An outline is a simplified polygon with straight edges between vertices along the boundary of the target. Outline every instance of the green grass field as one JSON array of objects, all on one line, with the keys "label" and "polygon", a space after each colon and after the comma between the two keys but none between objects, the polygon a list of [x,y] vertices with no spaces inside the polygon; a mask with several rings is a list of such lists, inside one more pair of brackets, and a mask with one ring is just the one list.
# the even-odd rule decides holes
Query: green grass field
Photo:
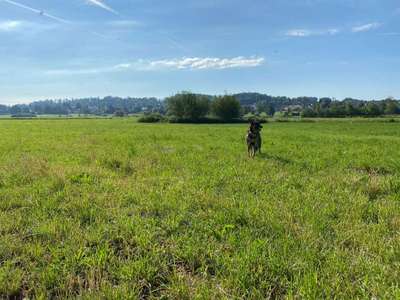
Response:
[{"label": "green grass field", "polygon": [[263,129],[264,153],[254,159],[247,158],[244,140],[247,125],[201,125],[139,124],[128,118],[104,120],[1,120],[0,128],[0,298],[33,299],[75,298],[146,299],[158,298],[171,299],[277,299],[286,298],[307,299],[338,298],[389,299],[400,298],[400,123],[335,121],[310,123],[267,123]]}]

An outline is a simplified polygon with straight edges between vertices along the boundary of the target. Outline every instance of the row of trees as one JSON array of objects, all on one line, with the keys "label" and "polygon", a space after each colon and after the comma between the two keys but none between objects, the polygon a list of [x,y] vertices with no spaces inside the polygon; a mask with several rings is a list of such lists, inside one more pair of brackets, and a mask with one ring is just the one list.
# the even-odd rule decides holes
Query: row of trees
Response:
[{"label": "row of trees", "polygon": [[[49,100],[37,101],[27,104],[19,104],[10,106],[0,105],[0,114],[53,114],[57,115],[78,114],[110,114],[121,113],[158,112],[164,113],[166,109],[166,102],[160,99],[152,98],[124,98],[108,96],[104,98],[96,98],[96,97],[76,99]],[[253,112],[264,112],[270,115],[277,111],[281,111],[286,107],[296,105],[303,107],[308,107],[318,102],[318,98],[312,97],[303,97],[291,98],[283,96],[273,96],[257,93],[239,93],[233,95],[240,103],[243,109],[244,113]],[[214,96],[206,95],[202,96],[211,100]]]},{"label": "row of trees", "polygon": [[400,102],[392,98],[381,101],[363,101],[351,99],[346,99],[342,101],[334,101],[328,98],[321,98],[318,103],[304,109],[301,113],[302,116],[307,117],[340,117],[363,116],[368,116],[373,117],[385,115],[391,115],[400,114]]},{"label": "row of trees", "polygon": [[257,93],[240,93],[234,95],[239,101],[244,108],[244,109],[252,112],[256,111],[262,113],[260,112],[264,112],[270,115],[273,115],[273,113],[281,111],[288,107],[299,106],[303,108],[312,106],[318,102],[318,97],[295,97],[277,96],[273,96],[265,94]]},{"label": "row of trees", "polygon": [[0,105],[0,114],[10,114],[14,115],[29,114],[53,114],[57,115],[80,114],[91,114],[95,115],[110,114],[120,114],[137,113],[145,111],[158,111],[163,112],[164,106],[161,100],[154,98],[124,98],[107,96],[103,98],[87,98],[77,99],[55,100],[50,100],[38,101],[28,104],[19,104],[11,106]]},{"label": "row of trees", "polygon": [[180,93],[166,99],[167,113],[180,119],[195,120],[210,116],[225,120],[230,120],[238,118],[244,115],[252,115],[257,114],[267,116],[272,116],[277,114],[280,116],[296,115],[306,117],[340,117],[363,116],[374,117],[384,115],[391,115],[400,114],[400,102],[392,98],[380,101],[365,101],[348,98],[342,101],[337,101],[330,98],[313,99],[309,98],[287,100],[290,105],[283,107],[278,111],[274,105],[274,101],[270,102],[266,100],[260,101],[252,105],[242,105],[235,95],[218,96],[213,98],[205,95],[198,95],[191,93]]},{"label": "row of trees", "polygon": [[[57,115],[80,114],[107,115],[111,114],[120,115],[145,112],[157,112],[165,115],[168,109],[169,114],[181,119],[196,119],[212,115],[222,119],[237,118],[241,114],[260,114],[272,116],[276,113],[283,115],[301,115],[305,117],[335,117],[358,116],[374,116],[400,114],[400,102],[392,98],[378,101],[367,101],[347,98],[342,101],[337,101],[331,98],[299,97],[293,98],[255,93],[241,93],[230,96],[218,96],[202,95],[184,92],[162,100],[155,98],[122,98],[118,97],[92,98],[38,101],[28,104],[21,104],[10,106],[0,105],[0,114],[25,115],[32,115],[53,114]],[[227,104],[227,99],[234,100],[235,105]],[[233,111],[225,113],[231,105]]]},{"label": "row of trees", "polygon": [[241,106],[239,101],[233,96],[227,95],[211,98],[207,96],[194,94],[193,93],[183,92],[167,98],[166,100],[167,114],[176,118],[184,120],[196,121],[211,116],[219,118],[226,121],[235,119],[240,117],[241,113]]}]

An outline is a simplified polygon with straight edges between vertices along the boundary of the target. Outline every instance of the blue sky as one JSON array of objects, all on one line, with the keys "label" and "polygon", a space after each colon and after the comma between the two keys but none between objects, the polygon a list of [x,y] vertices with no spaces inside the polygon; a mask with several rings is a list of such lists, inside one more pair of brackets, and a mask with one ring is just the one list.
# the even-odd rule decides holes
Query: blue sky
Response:
[{"label": "blue sky", "polygon": [[167,0],[0,0],[0,103],[8,104],[48,98],[67,98],[93,96],[167,96],[182,90],[212,94],[257,91],[274,95],[332,97],[341,99],[347,96],[368,99],[384,98],[389,96],[400,97],[400,1],[393,0]]}]

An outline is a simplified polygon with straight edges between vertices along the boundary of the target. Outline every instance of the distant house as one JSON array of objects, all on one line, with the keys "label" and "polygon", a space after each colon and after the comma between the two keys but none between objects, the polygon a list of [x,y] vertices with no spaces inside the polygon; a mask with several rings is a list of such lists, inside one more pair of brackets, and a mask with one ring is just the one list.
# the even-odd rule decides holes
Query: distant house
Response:
[{"label": "distant house", "polygon": [[285,113],[290,116],[300,116],[303,109],[304,108],[300,105],[290,105],[285,107],[284,107],[282,111]]}]

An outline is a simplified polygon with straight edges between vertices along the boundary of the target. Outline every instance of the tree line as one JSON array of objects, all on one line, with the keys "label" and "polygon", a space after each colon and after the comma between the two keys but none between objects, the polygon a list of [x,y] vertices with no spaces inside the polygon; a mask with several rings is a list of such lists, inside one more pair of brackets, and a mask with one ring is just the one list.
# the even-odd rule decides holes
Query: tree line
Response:
[{"label": "tree line", "polygon": [[107,96],[109,97],[99,98],[65,99],[61,100],[50,100],[36,101],[29,104],[19,104],[10,106],[0,105],[0,114],[22,115],[26,114],[49,115],[89,114],[93,115],[126,114],[139,113],[145,111],[158,111],[163,112],[163,102],[156,98],[124,98]]},{"label": "tree line", "polygon": [[212,97],[203,95],[198,95],[191,93],[180,93],[166,99],[166,110],[167,114],[181,120],[196,121],[203,118],[216,118],[226,121],[237,119],[244,119],[270,117],[274,116],[283,117],[293,116],[312,117],[343,117],[362,116],[371,117],[400,114],[400,102],[392,98],[379,101],[365,101],[348,98],[342,101],[334,100],[330,98],[311,98],[307,97],[295,98],[291,98],[281,97],[278,103],[276,99],[270,97],[262,100],[257,95],[253,95],[258,101],[253,103],[246,99],[250,94],[240,97],[236,95],[229,95]]},{"label": "tree line", "polygon": [[359,116],[374,117],[386,115],[393,115],[400,114],[400,105],[399,101],[392,98],[390,98],[380,101],[364,101],[347,98],[342,101],[335,101],[329,98],[322,98],[316,103],[309,107],[304,108],[301,112],[302,117],[348,117]]},{"label": "tree line", "polygon": [[[162,115],[166,114],[179,120],[188,119],[196,120],[210,116],[222,119],[234,119],[246,115],[262,114],[266,116],[278,115],[283,116],[324,117],[376,116],[400,114],[400,104],[398,100],[392,98],[376,101],[368,101],[349,98],[339,101],[331,98],[303,97],[292,98],[283,96],[273,96],[257,93],[241,93],[232,95],[218,96],[204,95],[187,92],[182,92],[162,100],[155,98],[125,98],[108,96],[103,98],[91,98],[35,101],[29,104],[19,104],[10,106],[0,105],[0,115],[10,114],[18,116],[23,115],[67,115],[71,114],[96,115],[108,115],[112,114],[120,116],[138,113],[158,113]],[[227,98],[232,102],[225,110],[221,108],[227,105]],[[232,111],[224,115],[230,108]],[[236,100],[234,105],[232,99]]]}]

